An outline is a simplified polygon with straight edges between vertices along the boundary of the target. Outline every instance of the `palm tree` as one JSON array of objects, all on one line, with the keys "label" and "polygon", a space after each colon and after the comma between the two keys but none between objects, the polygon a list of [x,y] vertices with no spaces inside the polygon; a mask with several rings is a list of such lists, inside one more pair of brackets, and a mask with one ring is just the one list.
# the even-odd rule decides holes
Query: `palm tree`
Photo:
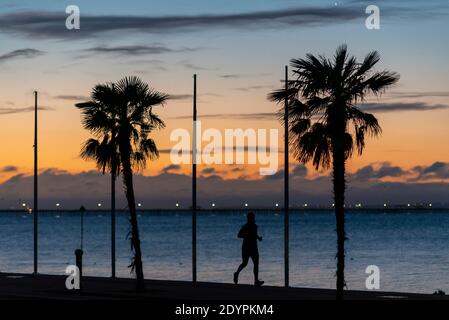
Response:
[{"label": "palm tree", "polygon": [[[291,65],[294,78],[288,82],[287,89],[273,91],[269,96],[271,101],[281,102],[288,98],[290,143],[292,151],[296,159],[303,163],[311,161],[316,169],[332,167],[334,202],[337,238],[337,270],[336,275],[337,299],[343,299],[343,290],[345,286],[344,270],[345,262],[345,252],[344,243],[346,239],[345,226],[345,196],[346,182],[345,177],[346,161],[352,156],[354,149],[361,155],[365,146],[365,135],[375,137],[381,135],[381,128],[375,116],[363,111],[363,106],[359,107],[369,94],[379,95],[399,80],[399,74],[389,71],[374,72],[374,67],[380,59],[379,54],[375,51],[368,54],[360,64],[355,57],[349,57],[346,45],[342,45],[337,49],[333,59],[308,54],[305,59],[291,59]],[[284,111],[280,110],[282,116]]]},{"label": "palm tree", "polygon": [[92,132],[94,138],[88,139],[82,148],[81,156],[86,159],[92,159],[96,161],[97,167],[103,171],[108,170],[114,176],[122,173],[124,187],[130,215],[131,230],[129,234],[131,246],[134,256],[130,264],[131,272],[135,272],[137,280],[137,290],[142,291],[144,287],[144,279],[141,249],[133,183],[133,170],[141,170],[146,167],[147,159],[153,160],[158,157],[159,153],[154,140],[148,136],[153,130],[165,127],[164,123],[153,111],[153,107],[162,105],[168,100],[168,95],[155,91],[137,77],[126,77],[113,84],[102,84],[95,86],[91,94],[91,101],[75,104],[82,112],[84,128]]},{"label": "palm tree", "polygon": [[91,114],[95,117],[102,117],[95,120],[97,123],[99,120],[106,121],[104,125],[109,127],[109,131],[105,130],[99,135],[100,140],[91,138],[86,141],[81,150],[81,157],[86,160],[92,160],[96,161],[97,167],[104,175],[106,171],[111,173],[111,253],[112,277],[115,277],[115,210],[115,188],[116,178],[120,172],[120,156],[117,149],[116,132],[117,131],[112,113],[107,111],[107,105],[113,105],[113,101],[108,99],[112,99],[115,93],[113,84],[106,84],[95,87],[92,96],[94,102],[102,102],[95,105],[91,102],[78,104],[79,108],[85,108],[92,106]]}]

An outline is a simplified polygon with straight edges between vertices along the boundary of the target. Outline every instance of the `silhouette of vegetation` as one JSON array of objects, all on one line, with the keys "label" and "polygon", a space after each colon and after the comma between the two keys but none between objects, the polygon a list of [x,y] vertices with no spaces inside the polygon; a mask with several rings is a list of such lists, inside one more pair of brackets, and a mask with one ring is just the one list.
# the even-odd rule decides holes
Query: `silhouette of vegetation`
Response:
[{"label": "silhouette of vegetation", "polygon": [[[269,100],[282,103],[287,96],[289,103],[288,107],[289,115],[289,144],[296,159],[303,163],[311,161],[316,169],[332,167],[334,202],[336,221],[337,243],[337,268],[336,275],[337,299],[343,299],[345,283],[344,273],[345,261],[345,250],[344,243],[346,239],[345,226],[345,195],[346,183],[345,176],[346,162],[352,155],[355,149],[361,155],[365,146],[365,136],[375,137],[381,135],[381,128],[375,116],[363,111],[363,107],[358,106],[371,94],[379,95],[399,80],[399,76],[396,72],[387,71],[375,72],[374,67],[380,60],[379,54],[375,51],[368,54],[360,64],[355,57],[349,57],[346,45],[342,45],[337,49],[333,59],[308,54],[305,59],[292,59],[290,64],[293,70],[293,79],[288,82],[287,89],[277,90],[269,94]],[[283,108],[279,113],[282,118],[284,114]]]},{"label": "silhouette of vegetation", "polygon": [[100,84],[94,87],[91,96],[91,101],[75,104],[82,111],[82,121],[84,128],[90,131],[94,137],[87,140],[81,149],[81,156],[85,159],[95,160],[98,168],[104,173],[109,171],[114,175],[122,174],[124,187],[130,215],[129,221],[131,228],[129,235],[131,246],[134,256],[130,265],[131,272],[135,272],[137,280],[137,290],[142,291],[144,287],[144,279],[141,249],[136,209],[136,204],[133,183],[133,170],[141,170],[146,167],[147,159],[152,160],[160,156],[155,141],[148,136],[153,130],[164,128],[165,124],[153,111],[154,107],[164,105],[169,95],[155,91],[140,79],[136,77],[126,77],[115,83]]}]

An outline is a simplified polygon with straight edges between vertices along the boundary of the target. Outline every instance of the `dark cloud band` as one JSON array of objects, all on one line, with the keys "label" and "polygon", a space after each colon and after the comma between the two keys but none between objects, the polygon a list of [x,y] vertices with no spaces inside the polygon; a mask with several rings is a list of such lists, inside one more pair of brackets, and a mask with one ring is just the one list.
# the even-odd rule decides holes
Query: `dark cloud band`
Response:
[{"label": "dark cloud band", "polygon": [[0,55],[0,63],[6,62],[7,61],[21,58],[23,59],[27,59],[34,58],[40,56],[44,54],[44,52],[36,49],[28,48],[24,48],[26,49],[22,49],[16,50]]},{"label": "dark cloud band", "polygon": [[390,102],[392,103],[366,103],[359,107],[366,112],[381,112],[383,113],[388,112],[411,111],[427,111],[448,109],[449,107],[448,105],[438,104],[429,104],[422,102],[401,103]]},{"label": "dark cloud band", "polygon": [[[35,106],[30,106],[32,107],[16,108],[0,108],[0,115],[4,115],[17,114],[25,113],[34,111]],[[54,110],[53,108],[44,106],[40,106],[42,107],[38,107],[38,110],[45,111],[50,111]]]},{"label": "dark cloud band", "polygon": [[339,8],[335,7],[312,7],[308,8],[293,8],[278,10],[230,14],[208,14],[187,16],[185,15],[152,17],[148,16],[101,15],[83,15],[80,30],[67,30],[62,23],[66,17],[63,12],[34,11],[20,12],[4,14],[0,16],[0,31],[20,34],[31,37],[66,39],[87,38],[106,32],[123,30],[153,33],[187,32],[192,31],[228,28],[263,28],[286,26],[307,26],[328,23],[339,23],[346,22],[363,17],[363,12],[360,8],[352,7]]}]

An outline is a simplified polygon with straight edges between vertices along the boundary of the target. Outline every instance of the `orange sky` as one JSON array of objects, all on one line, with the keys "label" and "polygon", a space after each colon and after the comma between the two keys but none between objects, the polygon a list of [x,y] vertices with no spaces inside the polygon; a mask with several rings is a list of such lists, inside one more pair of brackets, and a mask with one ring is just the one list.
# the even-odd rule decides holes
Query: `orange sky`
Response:
[{"label": "orange sky", "polygon": [[[435,30],[447,30],[447,19],[395,19],[396,10],[383,18],[382,29],[369,32],[364,26],[362,17],[352,16],[356,11],[349,5],[336,8],[323,3],[314,11],[327,15],[328,10],[346,10],[351,17],[350,21],[329,20],[323,26],[296,24],[283,20],[281,6],[277,1],[271,4],[275,7],[264,8],[262,3],[258,4],[258,10],[272,10],[275,17],[280,16],[275,28],[267,21],[255,22],[237,14],[233,19],[239,19],[242,27],[219,24],[223,19],[209,22],[214,29],[203,31],[184,29],[169,25],[171,32],[161,34],[145,29],[129,32],[129,29],[119,30],[113,37],[84,26],[86,32],[79,39],[61,31],[59,24],[51,20],[52,14],[59,11],[63,23],[66,14],[53,4],[40,8],[37,3],[29,1],[28,9],[41,10],[40,19],[44,19],[49,13],[49,29],[43,34],[36,33],[35,25],[25,23],[33,20],[19,8],[5,9],[5,15],[18,13],[25,15],[23,25],[11,23],[9,32],[0,30],[1,47],[0,52],[0,102],[0,167],[17,166],[17,172],[0,172],[0,183],[18,172],[30,174],[33,163],[33,116],[32,112],[5,114],[5,110],[16,110],[33,105],[33,90],[39,90],[39,105],[53,108],[39,113],[40,169],[53,168],[75,172],[95,169],[94,163],[84,161],[78,156],[81,145],[90,135],[81,126],[79,111],[73,106],[98,83],[117,80],[126,75],[137,75],[157,90],[174,95],[192,94],[192,73],[198,73],[199,115],[223,114],[273,113],[279,108],[265,98],[272,89],[279,87],[284,65],[292,58],[304,57],[307,52],[331,56],[338,45],[347,42],[350,52],[360,59],[371,50],[379,50],[381,57],[378,70],[389,69],[401,74],[400,83],[375,102],[382,103],[422,104],[417,111],[401,111],[376,114],[383,129],[383,136],[376,140],[368,139],[365,152],[362,157],[354,156],[348,164],[348,171],[352,172],[371,163],[389,162],[406,169],[419,165],[429,165],[437,161],[447,162],[449,158],[449,112],[448,105],[449,91],[447,55],[447,43],[434,40]],[[177,128],[191,128],[191,120],[176,117],[191,115],[191,99],[171,100],[159,113],[166,122],[167,128],[153,135],[160,149],[169,149],[172,145],[169,140],[170,132]],[[82,12],[89,12],[93,18],[103,22],[105,10],[112,14],[123,14],[123,10],[132,15],[147,13],[143,18],[151,24],[153,16],[163,17],[174,13],[183,14],[181,8],[176,9],[161,3],[156,13],[144,2],[125,8],[120,7],[100,8],[92,2],[80,1],[84,6]],[[282,147],[282,128],[277,120],[240,119],[232,116],[219,119],[203,119],[203,127],[228,128],[279,128],[280,143]],[[154,175],[170,164],[168,154],[162,154],[160,159],[149,164],[144,174]],[[212,3],[192,9],[192,15],[198,12],[229,13],[227,8]],[[14,55],[15,50],[26,49],[35,51],[35,55]],[[130,48],[142,46],[145,52],[124,53],[123,48]],[[251,175],[257,172],[257,166],[248,166],[246,174]],[[61,99],[61,95],[81,96],[73,100]],[[250,11],[252,4],[239,3],[245,11]],[[244,26],[258,23],[258,27],[247,30]],[[279,163],[282,167],[283,155],[279,153]],[[225,165],[219,165],[220,171],[226,171]],[[189,172],[189,166],[184,166],[182,172]],[[98,48],[110,50],[106,54]],[[403,93],[413,93],[413,98]]]},{"label": "orange sky", "polygon": [[[368,140],[366,151],[361,157],[355,156],[349,163],[349,172],[371,163],[388,162],[406,168],[418,165],[426,165],[449,158],[449,139],[447,123],[449,111],[387,113],[377,115],[384,130],[381,138]],[[56,168],[76,172],[94,169],[94,163],[81,160],[78,155],[81,143],[90,136],[81,126],[79,111],[68,101],[56,102],[45,95],[40,96],[40,104],[47,106],[57,105],[54,111],[40,111],[39,141],[40,145],[40,168]],[[32,141],[33,137],[33,113],[2,115],[2,124],[0,128],[0,136],[13,138],[0,140],[0,149],[4,151],[0,160],[0,167],[11,165],[18,166],[20,172],[31,173],[33,157]],[[167,123],[167,127],[154,135],[160,149],[170,149],[175,143],[169,141],[170,132],[177,128],[185,128],[190,130],[191,121],[187,119],[175,119],[173,115],[181,113],[175,111],[183,109],[182,115],[187,115],[191,109],[189,100],[184,102],[170,101],[159,113]],[[261,120],[253,121],[234,119],[202,119],[203,129],[216,128],[224,132],[224,128],[279,128],[279,144],[282,149],[282,129],[277,121]],[[264,91],[246,94],[229,108],[226,101],[210,101],[199,106],[201,115],[206,108],[209,114],[214,114],[218,110],[228,110],[229,114],[235,110],[242,109],[248,98],[253,98],[256,104],[261,105],[262,113],[276,110],[277,106],[265,101]],[[156,174],[162,169],[170,164],[169,154],[161,154],[160,159],[149,164],[145,174]],[[21,98],[23,105],[32,105],[32,95],[28,94]],[[248,174],[257,172],[257,166],[248,166]],[[1,180],[5,180],[14,173],[1,175]],[[279,154],[279,165],[283,164],[283,154]],[[217,165],[217,169],[226,170],[226,165]],[[183,166],[183,172],[190,171],[190,166]]]}]

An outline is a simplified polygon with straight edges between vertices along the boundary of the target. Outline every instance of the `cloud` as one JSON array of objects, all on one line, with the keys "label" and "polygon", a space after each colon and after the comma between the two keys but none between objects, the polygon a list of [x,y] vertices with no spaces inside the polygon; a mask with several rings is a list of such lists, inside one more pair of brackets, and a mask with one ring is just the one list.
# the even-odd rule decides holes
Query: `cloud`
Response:
[{"label": "cloud", "polygon": [[266,73],[259,73],[257,74],[225,74],[219,75],[220,78],[227,79],[237,79],[251,77],[267,76],[272,74]]},{"label": "cloud", "polygon": [[440,181],[444,181],[449,179],[449,163],[437,161],[427,166],[416,166],[409,169],[405,169],[398,166],[391,165],[390,163],[386,162],[379,164],[371,164],[361,168],[352,174],[348,174],[349,180],[357,182],[376,181],[382,181],[383,178],[399,178],[408,182]]},{"label": "cloud", "polygon": [[242,77],[242,75],[236,74],[226,74],[222,75],[219,75],[219,77],[226,79],[237,79]]},{"label": "cloud", "polygon": [[267,175],[262,178],[265,180],[271,181],[275,180],[279,180],[284,178],[284,172],[286,172],[282,169],[280,170],[279,170],[275,173],[271,175]]},{"label": "cloud", "polygon": [[25,59],[29,59],[37,57],[42,55],[46,53],[44,52],[36,49],[27,48],[23,49],[16,50],[0,55],[0,63],[3,63],[12,60],[21,58]]},{"label": "cloud", "polygon": [[216,172],[215,168],[211,167],[207,167],[209,168],[205,168],[200,172],[203,174],[207,174],[207,175],[211,174],[215,174]]},{"label": "cloud", "polygon": [[5,173],[17,172],[18,171],[18,167],[11,165],[7,165],[9,166],[5,166],[2,168],[0,168],[0,172]]},{"label": "cloud", "polygon": [[170,100],[191,100],[193,97],[193,95],[191,94],[171,94],[169,97]]},{"label": "cloud", "polygon": [[172,15],[162,16],[96,15],[82,15],[82,28],[78,30],[68,30],[60,25],[65,20],[66,16],[64,12],[35,11],[22,11],[0,15],[0,31],[24,35],[30,37],[45,38],[68,39],[93,37],[106,32],[126,31],[130,32],[163,33],[186,32],[225,28],[242,29],[278,28],[288,26],[306,26],[323,25],[323,23],[342,23],[360,18],[360,8],[352,7],[341,8],[337,7],[299,7],[286,9],[229,14]]},{"label": "cloud", "polygon": [[405,174],[405,171],[401,168],[397,166],[392,166],[389,164],[384,164],[376,171],[377,178],[390,177],[399,177]]},{"label": "cloud", "polygon": [[[250,120],[277,120],[278,118],[277,114],[275,113],[243,113],[233,114],[229,113],[231,114],[207,114],[201,115],[199,116],[199,120],[204,119],[229,119]],[[181,116],[171,117],[171,119],[191,119],[192,115],[188,115],[184,116]]]},{"label": "cloud", "polygon": [[188,69],[201,71],[202,70],[211,70],[213,69],[201,66],[196,65],[191,63],[183,63],[182,65],[186,68]]},{"label": "cloud", "polygon": [[[192,100],[193,98],[193,94],[187,93],[183,93],[179,94],[170,94],[170,100],[179,100],[183,101],[188,100]],[[198,95],[199,98],[208,96],[211,97],[221,97],[221,95],[216,93],[203,93]],[[184,116],[179,119],[186,119],[187,117],[191,118],[193,116]],[[174,117],[170,119],[175,119]]]},{"label": "cloud", "polygon": [[172,164],[170,165],[169,165],[165,167],[161,170],[161,173],[170,173],[171,171],[175,171],[180,169],[182,167],[179,165]]},{"label": "cloud", "polygon": [[376,112],[383,113],[390,112],[413,111],[427,111],[448,109],[449,105],[435,104],[429,104],[422,102],[401,103],[399,102],[393,102],[389,103],[365,103],[359,107],[366,112]]},{"label": "cloud", "polygon": [[389,163],[384,163],[377,167],[376,169],[374,165],[369,165],[361,168],[354,173],[355,174],[350,175],[352,179],[366,181],[373,179],[380,179],[388,177],[399,177],[403,176],[407,174],[407,172],[401,168],[397,166],[393,166]]},{"label": "cloud", "polygon": [[[159,153],[162,154],[170,154],[172,150],[173,149],[159,149]],[[190,150],[189,152],[191,153]]]},{"label": "cloud", "polygon": [[438,91],[440,92],[434,91],[436,92],[391,92],[387,94],[387,95],[391,97],[404,98],[414,98],[433,97],[449,97],[449,92],[447,91]]},{"label": "cloud", "polygon": [[422,173],[427,174],[442,173],[447,174],[449,171],[449,165],[448,163],[440,162],[436,162],[431,165],[423,168]]},{"label": "cloud", "polygon": [[[447,109],[449,108],[449,106],[443,105],[430,105],[418,102],[416,103],[367,103],[359,107],[366,112],[383,112],[406,111],[425,111]],[[278,121],[278,115],[274,112],[267,112],[265,113],[233,113],[207,114],[203,114],[198,117],[201,119],[222,119],[257,120]],[[192,115],[183,115],[181,116],[170,117],[170,119],[191,119]],[[183,99],[187,99],[193,97],[190,95],[179,95]]]},{"label": "cloud", "polygon": [[[319,6],[295,7],[273,10],[247,12],[243,13],[223,14],[174,15],[156,16],[134,15],[104,15],[82,14],[82,27],[78,30],[66,30],[60,22],[65,20],[67,16],[64,12],[44,11],[22,11],[8,12],[0,15],[0,30],[5,33],[18,34],[32,38],[75,39],[84,39],[98,36],[108,32],[116,37],[117,32],[123,31],[135,33],[137,32],[149,34],[180,33],[218,29],[256,30],[292,27],[323,27],[321,26],[348,22],[363,19],[364,9],[364,4],[353,4],[341,6]],[[395,7],[383,6],[383,17],[416,18],[433,18],[447,15],[445,6],[432,6],[428,5],[415,8],[409,6]]]},{"label": "cloud", "polygon": [[[292,169],[294,170],[289,170],[289,174],[290,178],[302,178],[302,179],[306,177],[308,173],[308,171],[304,164],[298,164]],[[266,180],[275,180],[284,179],[284,174],[285,170],[281,169],[282,170],[278,170],[275,174],[271,175],[264,176],[265,181]]]},{"label": "cloud", "polygon": [[63,100],[76,101],[89,101],[91,97],[79,95],[58,95],[53,97],[55,99]]},{"label": "cloud", "polygon": [[436,179],[449,179],[449,163],[441,162],[436,162],[428,166],[418,166],[414,168],[413,167],[413,171],[417,173],[418,175],[417,179],[431,180]]},{"label": "cloud", "polygon": [[256,90],[265,89],[272,89],[272,86],[259,85],[255,85],[253,86],[243,87],[235,88],[234,90],[245,92]]},{"label": "cloud", "polygon": [[[17,108],[11,108],[7,107],[3,108],[0,108],[0,115],[4,115],[17,114],[24,113],[33,112],[35,108],[34,106],[29,106],[31,107]],[[51,111],[55,110],[51,107],[44,106],[40,106],[39,108],[38,106],[38,110],[43,111]]]},{"label": "cloud", "polygon": [[[282,9],[228,14],[169,15],[161,16],[127,15],[92,15],[84,14],[82,18],[82,27],[78,30],[68,30],[60,25],[67,17],[64,12],[36,11],[27,11],[11,12],[0,15],[0,29],[4,32],[18,34],[33,38],[80,39],[94,37],[107,32],[116,35],[118,31],[139,32],[149,34],[180,33],[218,29],[233,29],[254,30],[302,26],[303,27],[321,26],[360,20],[363,16],[364,8],[360,5],[347,5],[343,6],[323,6],[295,7]],[[417,8],[405,7],[389,7],[383,6],[383,17],[405,17],[426,18],[438,15],[444,16],[445,12],[439,7],[429,6]]]},{"label": "cloud", "polygon": [[[270,146],[260,145],[255,146],[251,146],[245,145],[246,146],[241,146],[225,147],[222,149],[225,153],[228,152],[258,152],[258,149],[267,151],[267,153],[270,152]],[[173,151],[181,153],[180,152],[183,150],[171,149],[163,149],[159,150],[160,155],[161,154],[169,154]],[[279,149],[277,150],[272,151],[274,152],[281,153],[285,152],[283,150]],[[189,149],[185,152],[190,154],[192,153],[190,149]],[[221,153],[218,150],[217,153]]]},{"label": "cloud", "polygon": [[308,171],[304,164],[298,164],[300,165],[296,165],[294,169],[292,170],[291,174],[295,177],[306,177],[308,173]]},{"label": "cloud", "polygon": [[[95,208],[98,202],[104,203],[106,209],[109,202],[110,177],[94,171],[72,173],[62,170],[50,169],[40,172],[40,199],[41,209],[54,208],[54,204],[59,201],[65,209],[78,209],[82,204],[88,208]],[[278,179],[260,179],[256,180],[248,179],[243,176],[233,179],[225,179],[215,174],[207,177],[199,176],[198,181],[198,205],[205,207],[212,202],[216,203],[218,207],[242,207],[245,202],[249,203],[251,207],[274,207],[274,203],[280,203],[283,198],[283,192],[282,171],[278,171]],[[354,181],[350,179],[346,196],[348,203],[352,204],[361,202],[365,205],[380,205],[384,203],[395,204],[425,202],[447,202],[447,196],[449,192],[449,183],[439,182],[384,182],[375,180],[365,181]],[[134,184],[137,201],[147,204],[149,208],[174,208],[174,203],[180,203],[182,207],[188,207],[191,200],[191,176],[169,172],[162,172],[158,175],[152,176],[144,176],[137,173],[134,177]],[[317,178],[302,177],[300,175],[290,181],[292,206],[305,203],[327,205],[332,204],[332,179],[328,176],[321,176]],[[33,191],[33,177],[20,173],[0,184],[1,208],[19,208],[22,202],[31,202]],[[126,208],[126,201],[123,192],[117,192],[117,208]],[[117,179],[117,190],[122,190],[122,181]],[[433,167],[430,171],[440,171],[439,165]]]},{"label": "cloud", "polygon": [[[134,70],[133,73],[138,74],[144,75],[149,74],[152,72],[148,69],[136,69],[138,70]],[[167,71],[169,70],[165,67],[161,66],[151,66],[150,68],[153,70],[163,71]]]},{"label": "cloud", "polygon": [[83,50],[84,53],[85,51],[88,55],[93,54],[95,55],[100,54],[104,55],[125,56],[131,56],[154,55],[171,53],[176,52],[194,51],[196,49],[189,49],[185,48],[181,49],[174,49],[158,44],[149,46],[147,45],[139,45],[117,46],[113,47],[103,46],[98,46],[90,48]]}]

